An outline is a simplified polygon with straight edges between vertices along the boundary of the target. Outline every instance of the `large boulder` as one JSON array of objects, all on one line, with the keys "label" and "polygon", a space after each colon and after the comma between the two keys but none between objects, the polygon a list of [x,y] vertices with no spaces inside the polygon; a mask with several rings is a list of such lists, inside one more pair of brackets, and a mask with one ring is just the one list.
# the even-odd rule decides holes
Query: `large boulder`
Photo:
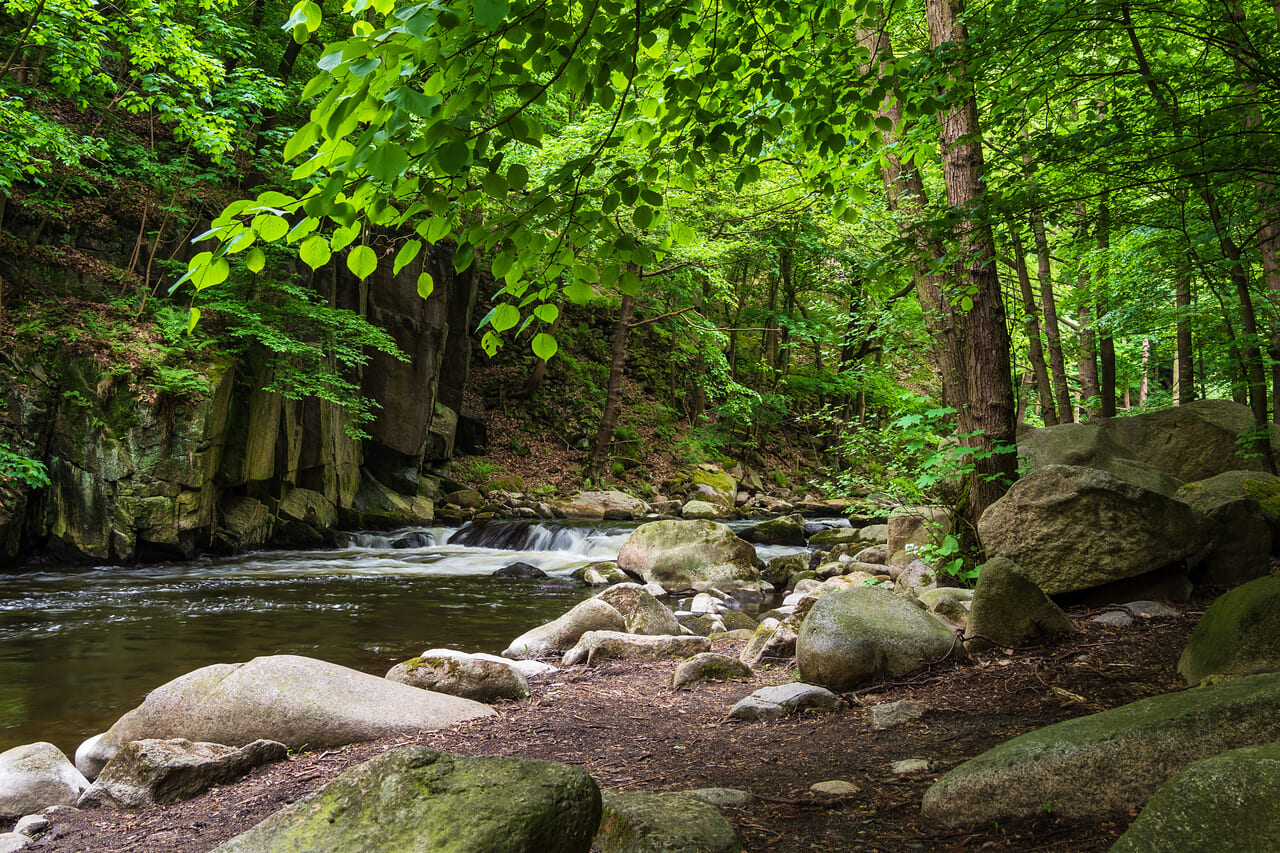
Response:
[{"label": "large boulder", "polygon": [[1087,424],[1069,423],[1038,429],[1019,430],[1018,443],[1019,455],[1029,471],[1053,465],[1067,465],[1087,467],[1105,471],[1118,479],[1171,497],[1183,482],[1151,464],[1132,458],[1133,452],[1121,445],[1111,433],[1102,425],[1103,421],[1095,421]]},{"label": "large boulder", "polygon": [[790,545],[803,546],[806,542],[804,518],[797,513],[761,522],[742,531],[740,535],[744,540],[755,544],[772,545]]},{"label": "large boulder", "polygon": [[801,625],[796,646],[796,654],[801,680],[842,691],[875,679],[901,676],[950,657],[965,658],[965,651],[950,628],[941,620],[902,597],[877,587],[863,587],[829,593],[817,599]]},{"label": "large boulder", "polygon": [[1184,503],[1121,480],[1096,469],[1075,466],[1053,465],[1038,469],[1017,482],[983,513],[977,528],[987,555],[1008,557],[1047,595],[1086,589],[1182,563],[1200,554],[1209,542],[1210,531],[1204,517]]},{"label": "large boulder", "polygon": [[561,651],[571,648],[585,632],[596,630],[626,631],[626,620],[619,611],[605,601],[597,598],[591,598],[580,603],[557,619],[529,630],[515,639],[501,655],[506,658],[520,660],[534,658],[552,651]]},{"label": "large boulder", "polygon": [[607,660],[630,659],[646,659],[676,657],[683,658],[710,651],[712,644],[710,638],[694,635],[663,636],[637,635],[614,631],[591,631],[582,635],[577,644],[565,654],[563,662],[566,666],[584,663],[591,665]]},{"label": "large boulder", "polygon": [[1270,575],[1247,583],[1220,596],[1206,611],[1190,636],[1178,663],[1178,671],[1188,683],[1194,685],[1211,676],[1236,676],[1280,671],[1280,575]]},{"label": "large boulder", "polygon": [[385,676],[388,680],[418,688],[461,697],[484,703],[519,699],[530,694],[529,680],[507,660],[495,660],[489,656],[482,657],[446,649],[430,649],[419,656],[395,665]]},{"label": "large boulder", "polygon": [[631,583],[616,584],[595,597],[613,606],[624,618],[625,630],[634,634],[657,635],[677,635],[683,633],[682,629],[673,612],[639,584]]},{"label": "large boulder", "polygon": [[1111,848],[1111,853],[1217,853],[1227,848],[1243,851],[1262,851],[1274,849],[1280,834],[1280,742],[1254,747],[1246,747],[1194,762],[1162,785],[1143,808],[1138,818]]},{"label": "large boulder", "polygon": [[582,770],[550,762],[492,756],[476,757],[455,756],[418,746],[409,746],[389,751],[346,772],[303,799],[271,815],[256,826],[216,848],[219,853],[285,853],[304,850],[350,853],[472,853],[491,850],[506,853],[587,853],[601,817],[601,797],[595,782]]},{"label": "large boulder", "polygon": [[693,472],[691,486],[686,498],[693,500],[705,501],[717,506],[728,512],[732,512],[735,507],[737,492],[737,482],[733,476],[718,469],[704,467]]},{"label": "large boulder", "polygon": [[688,792],[632,792],[606,791],[603,795],[603,814],[594,848],[603,853],[737,853],[742,850],[741,840],[734,828],[715,806]]},{"label": "large boulder", "polygon": [[644,501],[616,490],[579,492],[570,498],[550,502],[551,508],[557,516],[565,518],[591,520],[640,518],[649,512],[649,507]]},{"label": "large boulder", "polygon": [[488,706],[469,700],[413,688],[327,662],[291,655],[258,657],[246,663],[212,665],[193,671],[150,692],[140,706],[126,713],[97,742],[97,755],[110,759],[128,742],[150,738],[178,738],[239,746],[261,738],[278,741],[291,748],[337,746],[442,727],[494,713]]},{"label": "large boulder", "polygon": [[288,750],[282,743],[266,740],[258,740],[239,748],[212,743],[194,743],[185,739],[143,739],[126,744],[79,799],[78,807],[106,806],[118,809],[133,809],[190,799],[215,786],[235,781],[258,766],[285,758]]},{"label": "large boulder", "polygon": [[1007,558],[995,557],[985,563],[978,578],[966,624],[966,645],[971,651],[987,648],[994,644],[1007,647],[1031,646],[1058,640],[1075,633],[1074,626],[1066,614]]},{"label": "large boulder", "polygon": [[12,748],[0,754],[0,819],[15,818],[39,812],[48,807],[57,805],[74,806],[83,791],[89,786],[89,782],[57,747],[47,742],[38,742]]},{"label": "large boulder", "polygon": [[952,521],[951,512],[948,508],[937,506],[913,506],[900,508],[889,515],[887,523],[887,539],[888,565],[905,566],[915,559],[915,546],[939,546],[951,530]]},{"label": "large boulder", "polygon": [[1213,535],[1210,546],[1194,567],[1194,579],[1204,584],[1235,585],[1264,575],[1269,571],[1270,559],[1273,548],[1273,523],[1250,489],[1275,490],[1280,479],[1270,474],[1247,471],[1229,471],[1204,480],[1185,484],[1173,495],[1208,518]]},{"label": "large boulder", "polygon": [[726,525],[707,520],[663,520],[642,525],[634,530],[620,550],[617,561],[620,568],[640,575],[646,583],[657,583],[669,590],[704,589],[718,585],[757,584],[761,582],[760,570],[763,566],[752,545],[741,539]]},{"label": "large boulder", "polygon": [[1064,817],[1093,819],[1125,813],[1142,805],[1162,783],[1189,763],[1230,749],[1280,740],[1280,673],[1238,679],[1215,687],[1195,688],[1150,698],[1092,715],[1069,720],[1016,737],[954,768],[930,788],[923,799],[922,816],[930,824],[953,827],[1036,817],[1048,809]]}]

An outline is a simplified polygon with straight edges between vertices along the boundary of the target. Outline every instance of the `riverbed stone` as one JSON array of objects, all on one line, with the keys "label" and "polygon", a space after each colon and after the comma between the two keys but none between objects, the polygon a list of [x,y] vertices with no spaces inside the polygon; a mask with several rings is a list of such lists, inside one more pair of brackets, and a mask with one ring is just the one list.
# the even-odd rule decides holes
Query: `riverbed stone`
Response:
[{"label": "riverbed stone", "polygon": [[593,848],[603,853],[739,853],[743,848],[737,832],[715,806],[687,792],[634,792],[604,791],[603,796],[603,814]]},{"label": "riverbed stone", "polygon": [[789,683],[756,690],[735,704],[729,712],[729,718],[747,721],[772,721],[803,710],[833,710],[839,708],[842,702],[838,695],[821,686],[803,683]]},{"label": "riverbed stone", "polygon": [[571,648],[585,632],[596,630],[626,631],[625,619],[619,611],[607,602],[597,598],[591,598],[582,602],[552,622],[533,628],[516,638],[502,653],[503,657],[519,660],[537,657],[555,651],[561,651]]},{"label": "riverbed stone", "polygon": [[888,553],[888,565],[905,566],[915,559],[914,550],[916,546],[939,546],[952,528],[952,513],[947,507],[922,505],[899,508],[889,515],[887,524],[888,532],[886,546]]},{"label": "riverbed stone", "polygon": [[750,678],[754,675],[751,667],[734,657],[712,652],[701,652],[683,661],[675,669],[672,679],[672,688],[675,689],[701,681],[726,681],[738,679]]},{"label": "riverbed stone", "polygon": [[256,767],[285,758],[288,750],[282,743],[266,740],[257,740],[240,748],[211,743],[197,743],[184,739],[143,739],[125,744],[78,800],[79,808],[103,807],[133,809],[190,799],[217,785],[227,784],[240,778]]},{"label": "riverbed stone", "polygon": [[1197,556],[1192,575],[1195,582],[1212,585],[1236,585],[1268,574],[1273,546],[1273,522],[1252,493],[1254,489],[1274,493],[1280,485],[1280,478],[1259,472],[1229,471],[1204,480],[1185,484],[1174,494],[1175,498],[1187,504],[1208,519],[1212,533],[1212,539],[1205,552]]},{"label": "riverbed stone", "polygon": [[767,660],[785,660],[794,657],[798,634],[796,621],[789,618],[781,620],[769,618],[762,621],[756,628],[747,644],[740,653],[739,658],[744,664],[754,667]]},{"label": "riverbed stone", "polygon": [[598,594],[596,598],[614,607],[623,617],[626,631],[633,634],[654,635],[677,635],[683,633],[683,629],[670,609],[660,602],[641,585],[631,582],[617,584]]},{"label": "riverbed stone", "polygon": [[1058,723],[1014,738],[958,766],[935,783],[924,796],[921,816],[931,825],[954,827],[1014,819],[1030,819],[1043,813],[1047,803],[1056,815],[1093,819],[1137,809],[1170,777],[1194,761],[1240,747],[1280,741],[1280,672],[1241,678],[1212,687],[1193,688],[1146,699],[1103,712]]},{"label": "riverbed stone", "polygon": [[186,674],[150,692],[140,706],[122,716],[97,743],[97,754],[112,757],[128,742],[148,738],[176,738],[241,746],[261,738],[278,741],[291,748],[337,746],[444,727],[495,713],[483,703],[409,687],[328,662],[292,655],[261,656],[245,663],[211,665]]},{"label": "riverbed stone", "polygon": [[1190,684],[1194,685],[1211,676],[1236,676],[1280,670],[1280,574],[1273,574],[1242,585],[1222,595],[1210,605],[1192,632],[1178,662],[1178,673]]},{"label": "riverbed stone", "polygon": [[1280,835],[1280,742],[1233,750],[1194,762],[1160,786],[1125,833],[1110,849],[1112,853],[1217,853],[1222,850],[1259,851],[1273,850]]},{"label": "riverbed stone", "polygon": [[1052,595],[1086,589],[1180,564],[1201,553],[1210,540],[1210,530],[1205,518],[1185,503],[1117,479],[1103,471],[1077,466],[1053,465],[1038,469],[1018,481],[983,513],[977,529],[989,557],[1006,557],[1014,561],[1022,572],[1046,594]]},{"label": "riverbed stone", "polygon": [[74,805],[89,783],[62,751],[49,742],[36,742],[15,747],[0,753],[0,818],[17,818],[54,805]]},{"label": "riverbed stone", "polygon": [[415,745],[389,751],[346,772],[303,799],[278,811],[253,828],[216,848],[217,853],[256,853],[310,850],[349,853],[472,853],[491,850],[506,853],[587,853],[602,815],[599,788],[585,771],[552,762],[492,756],[468,757],[451,755]]},{"label": "riverbed stone", "polygon": [[528,695],[530,691],[529,679],[506,659],[496,660],[447,649],[430,649],[419,656],[397,664],[385,676],[388,680],[418,688],[461,697],[488,704],[504,700],[516,700]]},{"label": "riverbed stone", "polygon": [[563,663],[567,666],[585,663],[590,666],[606,660],[687,657],[710,650],[712,644],[710,638],[693,635],[674,635],[670,636],[636,635],[615,631],[590,631],[583,634],[576,645],[565,654]]},{"label": "riverbed stone", "polygon": [[971,650],[983,650],[995,645],[1007,647],[1022,647],[1054,642],[1075,634],[1074,625],[1064,612],[1008,558],[996,557],[984,563],[975,588],[965,632],[966,646]]},{"label": "riverbed stone", "polygon": [[618,490],[604,490],[602,491],[581,491],[570,498],[551,501],[551,507],[556,515],[563,518],[590,520],[619,519],[631,519],[642,518],[650,511],[650,507],[643,501]]},{"label": "riverbed stone", "polygon": [[0,853],[17,853],[27,848],[31,841],[27,836],[14,832],[10,833],[0,833]]},{"label": "riverbed stone", "polygon": [[762,545],[789,545],[802,546],[806,543],[804,518],[797,513],[777,518],[766,520],[744,530],[738,535],[746,541]]},{"label": "riverbed stone", "polygon": [[902,597],[880,587],[863,587],[829,593],[817,599],[801,625],[796,646],[796,654],[801,679],[842,691],[878,678],[894,678],[917,670],[930,663],[967,658],[963,646],[944,622]]},{"label": "riverbed stone", "polygon": [[761,583],[760,570],[763,566],[753,546],[740,538],[727,526],[712,520],[665,520],[644,524],[634,530],[620,550],[617,561],[620,568],[640,575],[646,583],[658,583],[668,590],[705,589],[743,582],[757,585]]}]

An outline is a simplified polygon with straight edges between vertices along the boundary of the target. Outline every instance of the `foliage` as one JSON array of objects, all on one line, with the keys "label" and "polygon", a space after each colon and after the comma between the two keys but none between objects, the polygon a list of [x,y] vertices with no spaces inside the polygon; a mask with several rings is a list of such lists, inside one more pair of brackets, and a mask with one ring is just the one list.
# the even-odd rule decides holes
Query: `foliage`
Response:
[{"label": "foliage", "polygon": [[50,484],[46,466],[41,462],[15,452],[6,444],[0,443],[0,487],[19,484],[34,488],[41,488]]}]

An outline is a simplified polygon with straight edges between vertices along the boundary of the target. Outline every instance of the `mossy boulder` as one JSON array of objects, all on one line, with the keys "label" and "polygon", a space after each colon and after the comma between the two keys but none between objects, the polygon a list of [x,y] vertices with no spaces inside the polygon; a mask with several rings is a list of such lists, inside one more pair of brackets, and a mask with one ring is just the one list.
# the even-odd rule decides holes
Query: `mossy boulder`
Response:
[{"label": "mossy boulder", "polygon": [[385,676],[388,680],[418,688],[461,697],[484,703],[520,699],[529,694],[530,687],[527,678],[509,663],[446,649],[431,649],[419,656],[395,665]]},{"label": "mossy boulder", "polygon": [[1014,738],[954,768],[928,790],[922,804],[922,818],[931,825],[953,827],[1036,817],[1050,808],[1055,815],[1093,820],[1127,813],[1145,803],[1160,785],[1192,762],[1236,748],[1280,741],[1280,674],[1266,674],[1237,679],[1214,687],[1195,688],[1145,699],[1096,714],[1064,721]]},{"label": "mossy boulder", "polygon": [[770,545],[805,545],[805,520],[799,513],[785,516],[764,521],[742,531],[739,535],[746,541],[757,544]]},{"label": "mossy boulder", "polygon": [[628,792],[606,791],[603,795],[603,812],[595,847],[602,853],[739,853],[742,849],[741,838],[716,807],[697,797],[681,792]]},{"label": "mossy boulder", "polygon": [[728,526],[707,520],[663,520],[642,525],[634,530],[619,552],[617,563],[622,570],[639,574],[646,583],[657,583],[669,590],[704,589],[717,585],[756,584],[761,583],[760,570],[763,566],[752,545],[739,538]]},{"label": "mossy boulder", "polygon": [[601,818],[601,796],[595,782],[582,770],[550,762],[492,756],[460,757],[413,745],[389,751],[344,773],[305,798],[277,812],[253,828],[216,848],[219,853],[283,853],[306,850],[354,853],[475,853],[480,850],[507,853],[587,853]]},{"label": "mossy boulder", "polygon": [[974,591],[965,634],[967,647],[973,651],[988,648],[993,644],[1009,647],[1037,645],[1062,639],[1076,632],[1067,615],[1007,558],[996,557],[984,564]]},{"label": "mossy boulder", "polygon": [[676,689],[700,681],[724,681],[751,678],[754,672],[750,666],[736,658],[712,652],[703,652],[695,655],[681,662],[675,669],[672,679],[672,688]]},{"label": "mossy boulder", "polygon": [[710,470],[701,468],[693,472],[688,498],[705,501],[730,510],[734,508],[737,491],[737,482],[732,476],[718,469]]},{"label": "mossy boulder", "polygon": [[1280,836],[1280,742],[1233,750],[1192,763],[1160,787],[1145,806],[1137,819],[1111,849],[1111,853],[1217,853],[1227,848],[1243,851],[1262,851],[1274,849]]},{"label": "mossy boulder", "polygon": [[1247,583],[1221,596],[1209,607],[1192,633],[1178,663],[1178,671],[1188,683],[1194,685],[1211,676],[1238,676],[1280,670],[1280,575],[1270,575]]},{"label": "mossy boulder", "polygon": [[836,527],[817,531],[810,536],[808,543],[812,548],[825,550],[841,544],[854,545],[861,547],[870,543],[862,537],[860,530],[850,527]]}]

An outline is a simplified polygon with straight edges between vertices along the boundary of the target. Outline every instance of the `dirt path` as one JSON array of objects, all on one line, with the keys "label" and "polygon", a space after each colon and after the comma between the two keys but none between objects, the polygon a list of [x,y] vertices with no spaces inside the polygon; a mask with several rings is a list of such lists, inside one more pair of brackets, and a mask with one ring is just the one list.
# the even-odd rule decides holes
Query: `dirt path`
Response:
[{"label": "dirt path", "polygon": [[[1071,717],[1084,715],[1182,687],[1173,666],[1206,601],[1185,607],[1181,616],[1112,630],[1089,622],[1093,612],[1073,611],[1080,633],[1072,642],[1045,649],[980,654],[965,666],[943,665],[903,681],[845,695],[849,706],[840,712],[807,714],[773,723],[740,723],[724,719],[731,704],[755,688],[796,679],[793,667],[765,667],[750,681],[703,685],[674,693],[667,687],[675,662],[631,663],[566,669],[536,688],[529,699],[499,707],[500,716],[412,738],[299,755],[257,771],[244,781],[181,804],[136,812],[70,811],[53,816],[53,830],[28,850],[37,851],[205,852],[358,762],[393,746],[412,742],[465,754],[502,754],[561,761],[586,768],[604,788],[654,790],[733,786],[753,793],[753,803],[724,811],[753,853],[799,853],[803,851],[1105,851],[1128,824],[1131,815],[1095,823],[1065,820],[1048,812],[1032,824],[979,827],[966,832],[939,834],[919,822],[919,803],[928,785],[949,768],[1015,735]],[[933,708],[922,720],[886,731],[870,731],[870,706],[898,699],[916,699]],[[838,798],[809,793],[811,783],[836,779],[853,782],[859,793]],[[908,757],[934,761],[932,773],[895,778],[890,765]],[[736,652],[734,644],[720,644],[717,651]]]}]

